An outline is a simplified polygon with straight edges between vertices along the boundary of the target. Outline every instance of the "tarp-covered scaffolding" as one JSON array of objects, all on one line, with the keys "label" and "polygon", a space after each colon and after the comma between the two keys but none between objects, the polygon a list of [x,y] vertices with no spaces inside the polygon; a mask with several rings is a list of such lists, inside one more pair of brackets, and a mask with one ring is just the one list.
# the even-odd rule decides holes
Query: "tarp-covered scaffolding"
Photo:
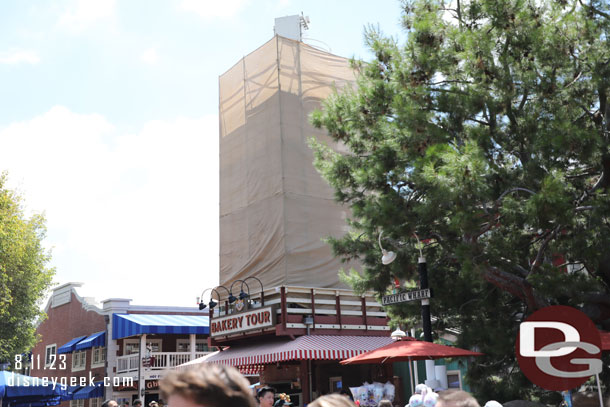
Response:
[{"label": "tarp-covered scaffolding", "polygon": [[332,190],[313,167],[313,154],[307,139],[314,137],[328,145],[338,148],[325,133],[312,127],[308,116],[335,87],[340,88],[354,81],[355,77],[347,59],[330,54],[300,42],[277,36],[240,61],[220,77],[220,285],[251,276],[258,277],[266,287],[285,285],[316,287],[343,287],[336,274],[341,267],[359,267],[355,264],[345,265],[333,257],[329,247],[321,240],[327,236],[341,236],[346,233],[347,209],[334,201]]}]

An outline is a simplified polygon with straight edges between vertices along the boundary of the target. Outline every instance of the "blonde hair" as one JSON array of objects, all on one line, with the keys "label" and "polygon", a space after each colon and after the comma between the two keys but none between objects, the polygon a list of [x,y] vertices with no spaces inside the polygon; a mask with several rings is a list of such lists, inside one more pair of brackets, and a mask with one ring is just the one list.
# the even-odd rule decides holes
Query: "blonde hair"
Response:
[{"label": "blonde hair", "polygon": [[451,389],[444,391],[438,393],[439,395],[437,402],[437,406],[446,407],[481,407],[477,401],[470,393],[463,391],[455,389]]},{"label": "blonde hair", "polygon": [[167,375],[160,383],[162,398],[166,400],[172,395],[177,395],[208,407],[257,407],[256,402],[249,388],[249,382],[233,367],[214,364],[203,364],[196,367],[182,371],[174,371]]},{"label": "blonde hair", "polygon": [[336,394],[331,394],[329,395],[321,396],[308,405],[308,407],[352,407],[356,406],[349,398],[342,395]]}]

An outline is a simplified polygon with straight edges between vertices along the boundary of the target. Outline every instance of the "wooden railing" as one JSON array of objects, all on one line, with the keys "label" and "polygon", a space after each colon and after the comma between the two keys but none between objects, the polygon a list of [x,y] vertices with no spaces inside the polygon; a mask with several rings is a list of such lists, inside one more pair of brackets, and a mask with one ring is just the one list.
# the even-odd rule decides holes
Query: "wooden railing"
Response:
[{"label": "wooden railing", "polygon": [[[191,352],[152,352],[150,355],[151,357],[149,369],[154,370],[162,370],[174,368],[191,360]],[[122,373],[134,371],[137,371],[139,367],[139,354],[130,354],[132,355],[119,356],[117,359],[117,373]],[[206,355],[212,352],[195,352],[195,359]]]},{"label": "wooden railing", "polygon": [[[313,334],[366,335],[382,335],[389,334],[389,328],[387,324],[387,314],[372,292],[367,292],[359,296],[353,290],[286,286],[282,286],[264,290],[264,306],[275,306],[277,315],[277,326],[272,328],[265,328],[263,333],[274,329],[276,335],[302,335],[309,332]],[[230,314],[238,313],[235,304],[229,304],[228,299],[221,297],[219,306],[214,309],[211,320]],[[261,292],[250,294],[249,310],[255,309],[262,306]],[[238,336],[241,334],[230,334],[223,338],[219,337],[212,341],[212,345]]]}]

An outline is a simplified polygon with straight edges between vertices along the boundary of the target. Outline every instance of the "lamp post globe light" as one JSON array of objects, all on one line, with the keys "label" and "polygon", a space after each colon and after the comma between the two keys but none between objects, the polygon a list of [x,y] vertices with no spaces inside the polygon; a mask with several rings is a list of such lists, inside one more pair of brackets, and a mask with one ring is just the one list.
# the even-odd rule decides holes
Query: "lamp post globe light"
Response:
[{"label": "lamp post globe light", "polygon": [[401,340],[407,336],[405,332],[400,329],[400,326],[398,326],[396,330],[392,332],[390,336],[391,336],[392,340],[396,341],[400,341]]},{"label": "lamp post globe light", "polygon": [[381,242],[381,237],[383,233],[383,230],[379,235],[379,246],[382,251],[382,264],[384,265],[388,265],[393,262],[396,258],[396,253],[395,253],[391,251],[387,251],[382,247]]}]

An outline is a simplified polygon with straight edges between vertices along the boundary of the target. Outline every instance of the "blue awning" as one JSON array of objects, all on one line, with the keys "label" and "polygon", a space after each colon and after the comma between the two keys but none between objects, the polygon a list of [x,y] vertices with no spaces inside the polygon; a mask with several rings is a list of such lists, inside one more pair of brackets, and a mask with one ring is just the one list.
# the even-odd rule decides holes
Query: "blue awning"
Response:
[{"label": "blue awning", "polygon": [[126,337],[143,334],[209,334],[209,316],[175,315],[147,314],[113,314],[113,328],[112,339],[120,339]]},{"label": "blue awning", "polygon": [[81,341],[76,344],[75,350],[79,350],[86,349],[93,347],[101,346],[105,346],[105,332],[98,332],[90,335],[85,339]]},{"label": "blue awning", "polygon": [[82,336],[74,338],[65,344],[58,348],[57,353],[60,354],[73,352],[75,349],[76,344],[86,337],[87,336]]},{"label": "blue awning", "polygon": [[[0,398],[5,402],[29,401],[33,400],[48,401],[54,401],[67,394],[67,391],[59,385],[53,386],[51,382],[44,382],[41,378],[22,375],[12,372],[0,371]],[[58,400],[55,404],[59,404]]]},{"label": "blue awning", "polygon": [[104,393],[103,382],[98,382],[93,386],[89,386],[83,387],[75,392],[74,391],[73,398],[75,400],[84,399],[99,398],[104,397]]}]

